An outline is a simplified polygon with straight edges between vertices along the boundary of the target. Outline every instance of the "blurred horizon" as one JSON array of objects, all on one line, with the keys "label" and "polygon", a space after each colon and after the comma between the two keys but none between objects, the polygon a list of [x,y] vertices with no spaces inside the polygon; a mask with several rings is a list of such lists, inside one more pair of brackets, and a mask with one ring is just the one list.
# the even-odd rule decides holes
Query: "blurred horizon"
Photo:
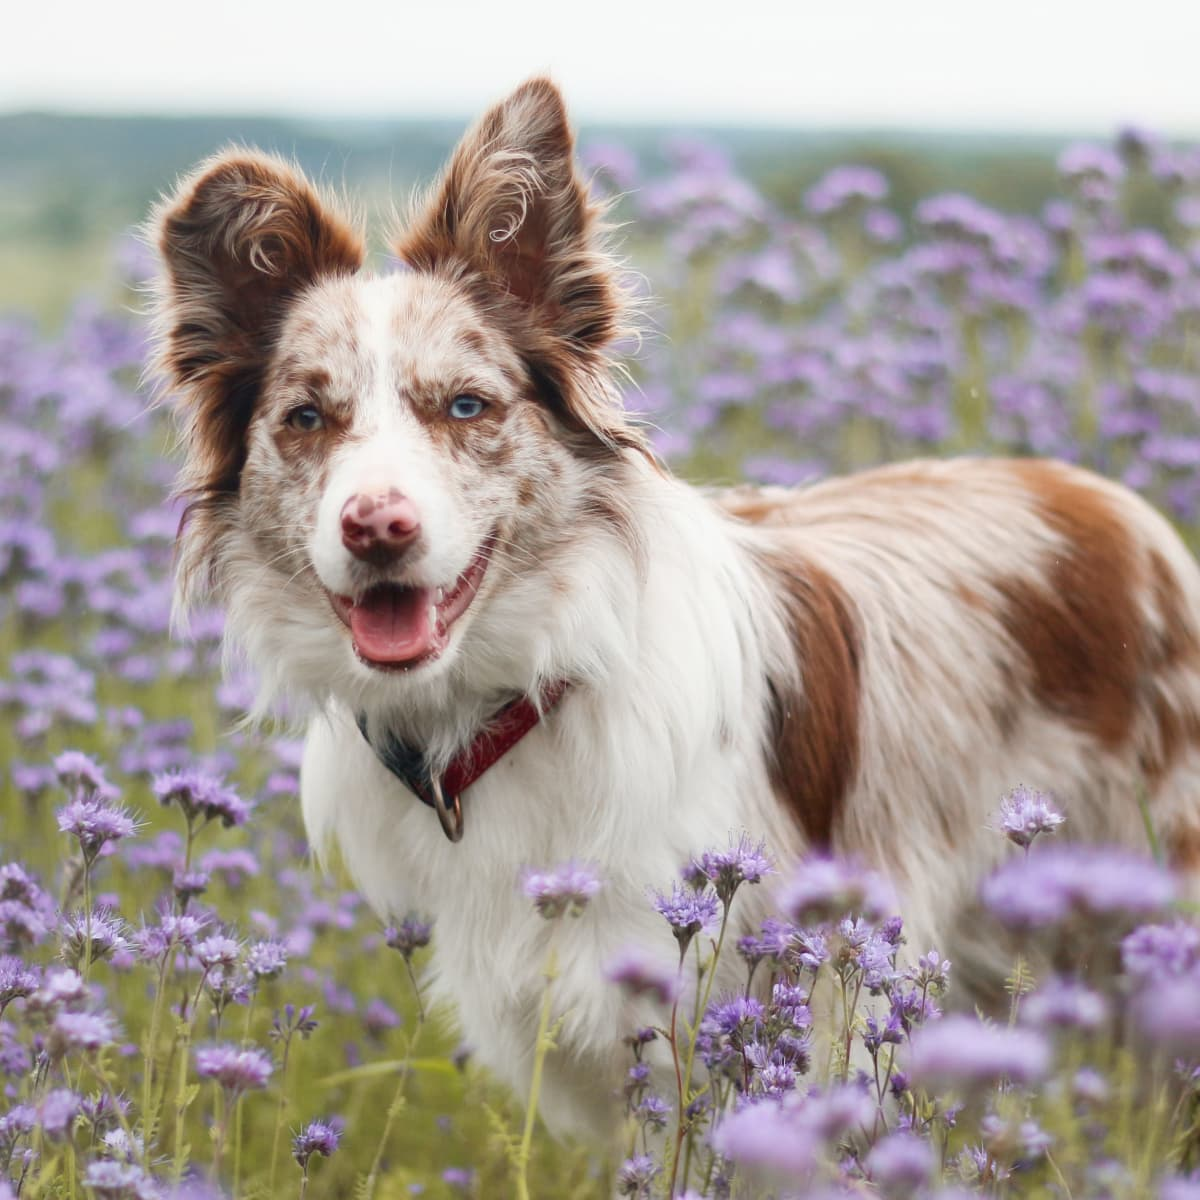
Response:
[{"label": "blurred horizon", "polygon": [[[33,113],[0,115],[0,312],[30,311],[49,329],[61,323],[79,292],[112,296],[115,241],[145,218],[153,201],[198,161],[230,143],[254,146],[291,158],[320,183],[346,189],[367,210],[376,214],[434,177],[468,123],[463,119],[374,121],[206,114],[146,117]],[[1070,135],[733,128],[689,122],[630,125],[584,122],[578,135],[584,161],[612,146],[635,158],[651,177],[665,172],[679,146],[692,142],[707,144],[736,164],[783,212],[798,212],[804,192],[827,170],[848,161],[871,166],[889,177],[895,208],[906,217],[921,196],[943,190],[969,191],[1001,209],[1030,212],[1051,195],[1055,186],[1055,160]]]},{"label": "blurred horizon", "polygon": [[609,0],[602,11],[575,10],[569,24],[551,0],[519,0],[500,12],[480,0],[460,0],[450,20],[434,6],[346,0],[316,20],[280,0],[211,0],[202,13],[140,0],[73,9],[66,38],[61,13],[49,6],[18,6],[5,25],[10,51],[0,75],[0,113],[43,111],[59,113],[258,115],[313,120],[469,120],[529,76],[548,73],[562,87],[574,119],[584,125],[687,125],[861,132],[882,130],[1105,133],[1119,123],[1141,124],[1173,138],[1200,136],[1192,54],[1200,32],[1200,6],[1143,0],[1135,14],[1075,0],[1010,0],[1001,9],[937,0],[906,6],[871,0],[848,6],[793,6],[787,10],[766,0],[692,6]]}]

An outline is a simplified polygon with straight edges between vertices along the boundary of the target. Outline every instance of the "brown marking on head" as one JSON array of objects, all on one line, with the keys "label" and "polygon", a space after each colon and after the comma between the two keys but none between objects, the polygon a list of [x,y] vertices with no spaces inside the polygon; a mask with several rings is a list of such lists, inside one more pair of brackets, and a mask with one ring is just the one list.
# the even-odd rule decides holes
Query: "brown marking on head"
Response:
[{"label": "brown marking on head", "polygon": [[323,203],[304,176],[278,159],[257,153],[229,151],[210,159],[181,183],[173,196],[160,205],[151,222],[166,272],[158,300],[158,365],[171,384],[183,392],[185,403],[186,487],[200,501],[236,492],[245,454],[245,437],[284,315],[299,293],[325,276],[354,273],[362,263],[364,249],[359,233]]},{"label": "brown marking on head", "polygon": [[487,318],[519,352],[541,398],[570,429],[584,433],[611,452],[628,446],[646,452],[644,438],[626,419],[609,379],[608,347],[622,331],[627,307],[613,260],[605,249],[601,207],[591,199],[574,163],[574,141],[560,92],[548,79],[531,79],[483,116],[459,144],[445,172],[396,241],[396,254],[417,271],[436,273],[457,282]]},{"label": "brown marking on head", "polygon": [[829,848],[839,823],[844,801],[855,781],[859,765],[862,649],[855,613],[843,589],[830,575],[812,563],[776,555],[764,559],[782,597],[798,670],[797,679],[772,679],[768,753],[773,787],[791,809],[812,846]]},{"label": "brown marking on head", "polygon": [[483,357],[488,354],[489,346],[489,338],[478,328],[469,327],[459,332],[458,339],[464,351],[469,355]]},{"label": "brown marking on head", "polygon": [[999,617],[1006,632],[1025,654],[1033,694],[1044,707],[1095,736],[1102,745],[1115,750],[1127,742],[1133,729],[1144,658],[1144,628],[1138,605],[1139,573],[1134,541],[1107,496],[1095,488],[1080,483],[1053,464],[1024,462],[1011,465],[1031,494],[1040,517],[1061,541],[1061,548],[1052,554],[1043,581],[1014,575],[993,583],[1002,601]]}]

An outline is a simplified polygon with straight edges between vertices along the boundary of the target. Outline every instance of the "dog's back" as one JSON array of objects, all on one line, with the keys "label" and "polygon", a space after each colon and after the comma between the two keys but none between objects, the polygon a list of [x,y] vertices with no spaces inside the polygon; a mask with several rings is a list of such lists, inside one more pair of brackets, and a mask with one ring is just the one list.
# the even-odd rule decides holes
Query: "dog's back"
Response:
[{"label": "dog's back", "polygon": [[[781,703],[778,786],[812,840],[891,864],[909,894],[909,925],[933,930],[954,900],[968,896],[1002,842],[984,827],[1000,796],[1019,781],[1055,792],[1067,810],[1069,830],[1078,838],[1144,843],[1142,796],[1171,864],[1187,872],[1200,862],[1200,570],[1169,524],[1133,493],[1085,471],[1055,462],[962,459],[887,467],[797,491],[737,489],[720,497],[724,508],[745,523],[785,597],[797,646],[797,694]],[[815,747],[838,740],[838,754]]]}]

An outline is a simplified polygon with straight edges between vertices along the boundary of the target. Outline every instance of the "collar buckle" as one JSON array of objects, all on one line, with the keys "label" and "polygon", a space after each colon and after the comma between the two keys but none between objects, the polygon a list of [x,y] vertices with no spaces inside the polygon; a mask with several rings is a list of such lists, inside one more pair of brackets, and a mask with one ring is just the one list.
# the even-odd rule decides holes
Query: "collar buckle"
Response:
[{"label": "collar buckle", "polygon": [[451,843],[457,843],[462,839],[464,828],[463,812],[459,794],[451,794],[448,798],[444,792],[441,779],[437,777],[430,777],[428,784],[431,798],[444,834]]}]

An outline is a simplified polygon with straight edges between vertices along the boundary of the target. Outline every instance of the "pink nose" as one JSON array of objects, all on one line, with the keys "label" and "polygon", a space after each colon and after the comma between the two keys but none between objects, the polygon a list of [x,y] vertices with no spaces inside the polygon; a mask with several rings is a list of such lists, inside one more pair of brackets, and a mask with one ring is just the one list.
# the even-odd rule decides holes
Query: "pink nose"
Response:
[{"label": "pink nose", "polygon": [[350,497],[343,507],[341,515],[342,542],[358,559],[378,563],[386,562],[399,556],[419,537],[420,525],[418,513],[412,501],[397,489],[393,488],[386,493],[372,495],[360,493]]}]

